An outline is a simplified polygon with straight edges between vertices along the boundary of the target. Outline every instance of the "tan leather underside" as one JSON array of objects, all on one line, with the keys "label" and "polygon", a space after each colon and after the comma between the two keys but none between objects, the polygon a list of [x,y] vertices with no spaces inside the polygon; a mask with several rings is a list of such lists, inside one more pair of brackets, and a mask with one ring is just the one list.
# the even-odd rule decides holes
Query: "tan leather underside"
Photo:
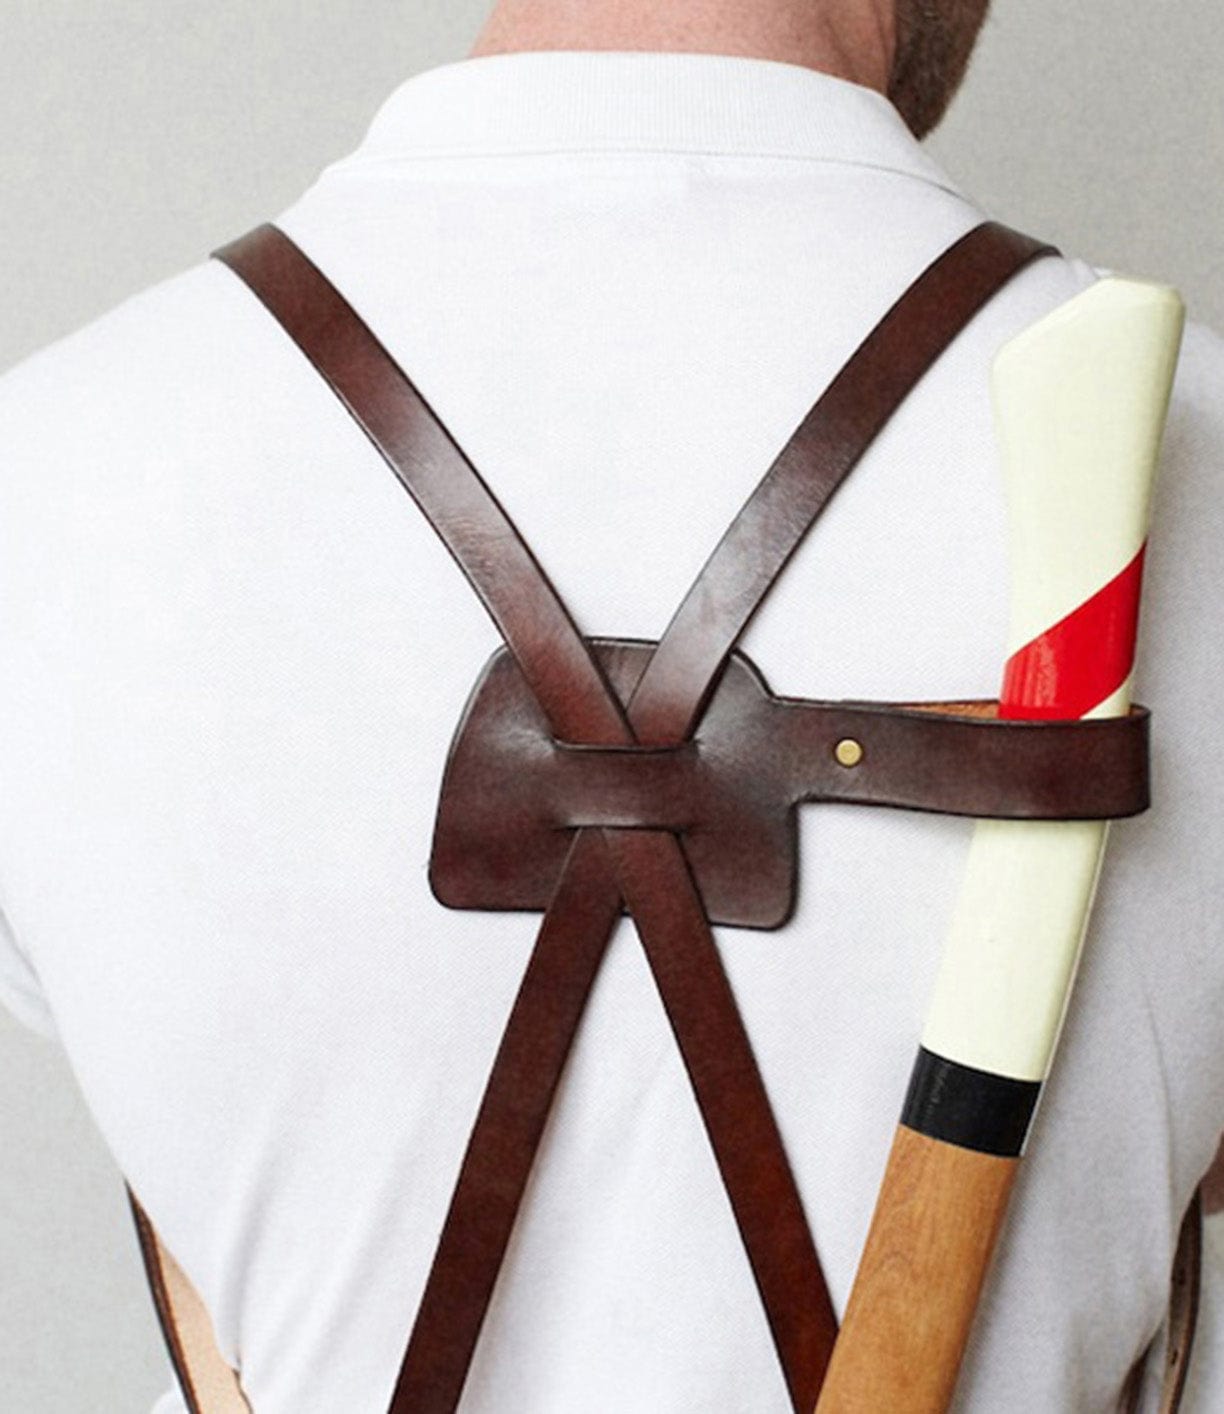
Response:
[{"label": "tan leather underside", "polygon": [[219,1350],[209,1312],[189,1279],[161,1240],[144,1211],[133,1196],[131,1200],[149,1280],[162,1323],[164,1333],[191,1414],[251,1414],[251,1407],[242,1391],[238,1377]]}]

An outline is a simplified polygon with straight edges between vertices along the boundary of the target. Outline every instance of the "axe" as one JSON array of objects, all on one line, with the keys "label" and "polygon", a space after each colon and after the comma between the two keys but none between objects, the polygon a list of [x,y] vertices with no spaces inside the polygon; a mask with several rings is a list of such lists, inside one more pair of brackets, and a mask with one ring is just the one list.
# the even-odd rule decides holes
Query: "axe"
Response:
[{"label": "axe", "polygon": [[[1067,1008],[1108,835],[1109,821],[1080,819],[1045,821],[978,820],[915,1065],[841,1330],[817,1407],[819,1414],[943,1414],[951,1401],[980,1292]],[[1129,711],[1139,596],[1151,494],[1184,318],[1180,296],[1166,285],[1107,276],[1004,346],[993,367],[992,391],[1006,486],[1012,579],[1009,638],[999,716],[1062,719],[1124,715]]]}]

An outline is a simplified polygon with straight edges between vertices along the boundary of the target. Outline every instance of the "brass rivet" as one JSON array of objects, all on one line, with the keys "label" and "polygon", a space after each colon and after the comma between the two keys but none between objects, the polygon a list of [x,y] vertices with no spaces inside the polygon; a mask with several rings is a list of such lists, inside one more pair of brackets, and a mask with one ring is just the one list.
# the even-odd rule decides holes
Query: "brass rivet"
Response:
[{"label": "brass rivet", "polygon": [[835,759],[844,767],[855,767],[862,761],[864,754],[863,746],[856,740],[852,738],[845,738],[836,743],[834,750]]}]

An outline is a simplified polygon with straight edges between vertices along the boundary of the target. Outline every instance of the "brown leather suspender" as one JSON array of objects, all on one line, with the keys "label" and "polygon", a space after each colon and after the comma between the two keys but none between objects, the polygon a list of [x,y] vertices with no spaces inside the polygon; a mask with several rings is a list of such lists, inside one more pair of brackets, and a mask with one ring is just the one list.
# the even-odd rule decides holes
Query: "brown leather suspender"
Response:
[{"label": "brown leather suspender", "polygon": [[[1195,1191],[1182,1221],[1171,1273],[1169,1306],[1167,1311],[1162,1380],[1158,1414],[1176,1414],[1184,1395],[1198,1314],[1201,1280],[1203,1233],[1202,1191]],[[1123,1391],[1124,1414],[1137,1414],[1142,1396],[1145,1369],[1150,1353],[1150,1346],[1140,1356],[1133,1367]]]},{"label": "brown leather suspender", "polygon": [[[1007,279],[1048,248],[995,224],[984,224],[943,253],[885,315],[805,418],[727,530],[658,643],[585,639],[490,490],[424,400],[340,294],[279,230],[267,224],[214,253],[252,288],[359,422],[454,556],[506,641],[479,678],[448,758],[429,874],[436,895],[451,906],[541,908],[544,918],[485,1088],[391,1402],[390,1414],[448,1414],[456,1408],[557,1084],[615,922],[625,908],[632,914],[691,1081],[757,1284],[795,1411],[813,1409],[837,1330],[832,1304],[772,1111],[710,929],[711,921],[776,928],[790,915],[794,887],[793,810],[799,800],[831,799],[1023,818],[1113,817],[1146,808],[1147,714],[1062,725],[997,720],[989,703],[820,703],[773,697],[736,643],[798,544],[906,394],[974,314]],[[766,777],[768,798],[754,816],[743,783]],[[845,739],[858,743],[857,762],[833,754]],[[521,786],[512,798],[496,784],[512,775]],[[168,1341],[174,1324],[154,1286]],[[700,818],[700,843],[684,834]]]}]

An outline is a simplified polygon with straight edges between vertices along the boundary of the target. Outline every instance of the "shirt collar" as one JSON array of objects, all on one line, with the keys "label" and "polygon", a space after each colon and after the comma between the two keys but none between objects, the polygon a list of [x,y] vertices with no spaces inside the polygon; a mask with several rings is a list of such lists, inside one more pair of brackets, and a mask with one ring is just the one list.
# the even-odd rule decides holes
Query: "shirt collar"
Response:
[{"label": "shirt collar", "polygon": [[411,158],[557,152],[681,152],[850,163],[908,174],[954,191],[953,183],[913,137],[888,99],[874,90],[799,65],[773,60],[696,52],[549,50],[491,54],[466,58],[420,71],[394,89],[377,111],[361,144],[345,163]]}]

